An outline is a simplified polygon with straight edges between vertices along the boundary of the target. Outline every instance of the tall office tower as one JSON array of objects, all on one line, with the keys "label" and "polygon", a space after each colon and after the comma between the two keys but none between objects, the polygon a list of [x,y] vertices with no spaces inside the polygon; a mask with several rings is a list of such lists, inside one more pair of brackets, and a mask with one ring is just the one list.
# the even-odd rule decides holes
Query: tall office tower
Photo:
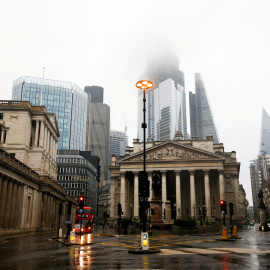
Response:
[{"label": "tall office tower", "polygon": [[30,77],[25,76],[13,81],[12,100],[21,100],[28,101],[33,105],[42,105],[46,107],[48,111],[56,114],[60,135],[57,146],[58,149],[71,150],[85,150],[86,134],[87,106],[87,95],[84,91],[74,84],[67,82]]},{"label": "tall office tower", "polygon": [[214,143],[219,144],[219,139],[217,130],[215,126],[214,118],[212,114],[206,91],[201,77],[200,73],[195,73],[195,94],[189,92],[190,113],[190,117],[191,137],[199,137],[200,140],[204,140],[208,136],[213,136],[214,140]]},{"label": "tall office tower", "polygon": [[[184,76],[183,72],[179,70],[179,62],[176,56],[171,53],[160,54],[160,55],[154,59],[150,59],[147,74],[144,78],[152,81],[154,85],[153,89],[148,90],[146,94],[146,115],[147,131],[146,138],[151,138],[155,140],[165,141],[166,140],[173,140],[177,131],[181,131],[185,139],[187,139],[186,101]],[[143,141],[143,130],[141,127],[143,120],[143,92],[139,90],[138,97],[138,121],[137,125],[138,131],[138,138]]]},{"label": "tall office tower", "polygon": [[[125,155],[125,151],[128,144],[128,138],[124,132],[114,130],[110,130],[109,147],[109,165],[111,165],[112,158],[113,154],[115,156],[123,156]],[[109,180],[110,178],[110,171],[109,173]]]},{"label": "tall office tower", "polygon": [[93,155],[100,157],[100,173],[100,181],[108,181],[109,150],[109,143],[110,121],[110,107],[103,103],[103,88],[98,86],[87,86],[83,89],[88,95],[88,100],[89,108],[87,118],[87,129],[86,150],[91,151]]},{"label": "tall office tower", "polygon": [[261,129],[260,146],[260,152],[259,154],[265,153],[270,154],[270,118],[265,109],[263,107],[262,112],[262,116]]}]

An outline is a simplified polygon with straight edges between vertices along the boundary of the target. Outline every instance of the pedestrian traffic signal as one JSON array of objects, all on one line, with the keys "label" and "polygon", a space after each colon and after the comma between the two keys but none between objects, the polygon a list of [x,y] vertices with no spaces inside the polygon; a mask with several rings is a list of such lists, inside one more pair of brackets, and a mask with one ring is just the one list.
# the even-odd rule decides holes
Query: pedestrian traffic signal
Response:
[{"label": "pedestrian traffic signal", "polygon": [[222,200],[220,202],[221,209],[221,213],[223,214],[227,214],[227,210],[226,201]]},{"label": "pedestrian traffic signal", "polygon": [[84,198],[85,197],[81,196],[79,198],[79,209],[83,209],[84,207]]}]

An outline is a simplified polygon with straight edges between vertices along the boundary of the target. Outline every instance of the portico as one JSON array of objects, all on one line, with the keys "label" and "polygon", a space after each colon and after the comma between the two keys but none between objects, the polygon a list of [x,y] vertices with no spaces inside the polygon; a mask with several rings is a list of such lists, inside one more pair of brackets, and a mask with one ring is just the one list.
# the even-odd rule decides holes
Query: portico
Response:
[{"label": "portico", "polygon": [[[181,218],[186,217],[193,218],[197,218],[204,215],[209,221],[221,216],[219,204],[219,200],[229,199],[237,205],[238,201],[235,197],[236,192],[231,190],[226,193],[226,189],[224,181],[224,173],[228,182],[238,182],[238,172],[240,165],[236,161],[235,152],[228,153],[224,153],[222,144],[214,145],[212,137],[208,137],[206,141],[198,141],[196,138],[191,141],[187,141],[177,140],[165,142],[154,142],[148,140],[148,146],[146,150],[146,168],[150,185],[149,202],[158,197],[162,205],[160,214],[167,223],[173,222],[172,218]],[[140,148],[140,143],[134,139],[133,153],[120,158],[114,157],[110,168],[111,172],[111,203],[110,216],[112,220],[117,218],[117,205],[120,201],[124,217],[132,216],[139,219],[140,213],[139,201],[140,196],[139,191],[139,183],[142,178],[143,164],[143,154]],[[155,177],[159,177],[159,184],[154,187]],[[134,207],[130,208],[129,206],[132,201]]]}]

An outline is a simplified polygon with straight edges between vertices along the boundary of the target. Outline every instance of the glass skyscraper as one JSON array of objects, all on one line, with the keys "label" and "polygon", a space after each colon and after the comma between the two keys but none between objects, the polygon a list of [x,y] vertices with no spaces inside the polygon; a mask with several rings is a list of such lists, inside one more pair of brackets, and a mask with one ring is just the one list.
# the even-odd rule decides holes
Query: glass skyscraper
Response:
[{"label": "glass skyscraper", "polygon": [[[147,122],[146,138],[150,138],[161,141],[173,140],[177,131],[181,131],[185,139],[187,139],[186,101],[185,90],[184,76],[183,72],[179,70],[179,62],[176,56],[171,53],[165,53],[149,61],[148,70],[145,79],[152,81],[154,85],[153,89],[146,92],[146,124]],[[141,127],[143,120],[143,91],[139,90],[138,99],[138,124],[137,122],[138,138],[142,141],[143,139],[143,130]]]},{"label": "glass skyscraper", "polygon": [[259,154],[265,153],[270,154],[270,118],[268,114],[264,108],[262,110],[261,130],[260,143],[260,152]]},{"label": "glass skyscraper", "polygon": [[191,92],[189,93],[190,113],[190,117],[191,137],[199,137],[200,140],[204,140],[208,136],[213,136],[214,143],[219,144],[219,139],[217,130],[215,126],[214,118],[212,114],[206,91],[201,77],[200,73],[195,73],[195,95]]},{"label": "glass skyscraper", "polygon": [[60,136],[58,139],[58,149],[67,150],[85,150],[86,136],[87,108],[87,95],[84,91],[74,84],[67,82],[30,77],[25,76],[18,79],[13,82],[12,100],[23,100],[28,101],[33,105],[42,105],[46,107],[48,111],[56,114]]},{"label": "glass skyscraper", "polygon": [[103,95],[104,91],[102,87],[96,86],[86,86],[84,89],[86,95],[88,95],[88,103],[89,109],[87,123],[88,128],[87,135],[87,142],[86,149],[92,152],[93,155],[100,157],[100,173],[100,181],[108,181],[108,177],[109,153],[109,143],[110,121],[110,107],[106,104],[103,103]]},{"label": "glass skyscraper", "polygon": [[[111,165],[112,158],[113,154],[115,156],[124,156],[126,151],[125,151],[128,144],[128,138],[124,132],[114,130],[110,130],[109,145],[109,165]],[[110,170],[109,172],[109,180],[110,178]]]}]

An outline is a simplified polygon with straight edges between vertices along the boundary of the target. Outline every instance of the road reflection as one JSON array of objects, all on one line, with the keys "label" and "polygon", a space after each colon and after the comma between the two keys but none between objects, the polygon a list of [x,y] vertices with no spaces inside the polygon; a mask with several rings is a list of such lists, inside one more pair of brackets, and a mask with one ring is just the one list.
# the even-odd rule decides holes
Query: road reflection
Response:
[{"label": "road reflection", "polygon": [[76,235],[75,240],[75,244],[78,244],[73,246],[69,253],[70,259],[70,265],[74,267],[74,269],[91,269],[91,268],[93,261],[92,257],[91,244],[93,244],[93,239],[92,234],[85,234],[83,235]]}]

